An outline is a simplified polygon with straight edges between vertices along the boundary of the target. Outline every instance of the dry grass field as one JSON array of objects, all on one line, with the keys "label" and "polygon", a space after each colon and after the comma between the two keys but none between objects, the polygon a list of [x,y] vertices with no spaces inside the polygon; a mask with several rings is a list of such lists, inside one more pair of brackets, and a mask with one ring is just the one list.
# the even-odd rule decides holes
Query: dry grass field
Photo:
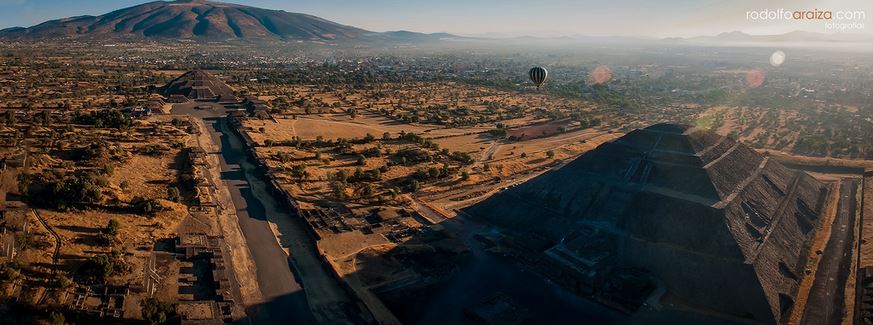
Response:
[{"label": "dry grass field", "polygon": [[[156,116],[145,119],[134,120],[110,111],[94,110],[90,116],[44,123],[39,127],[29,127],[27,119],[6,127],[10,129],[25,129],[23,140],[27,146],[0,147],[0,154],[8,159],[27,156],[21,167],[8,168],[3,175],[15,175],[16,186],[4,184],[5,189],[14,195],[14,201],[7,204],[11,212],[26,220],[30,227],[18,228],[19,236],[30,236],[34,242],[23,248],[17,260],[24,263],[23,273],[27,275],[26,289],[42,291],[37,298],[60,304],[68,303],[69,293],[77,285],[88,286],[99,282],[123,287],[143,285],[144,263],[158,240],[171,238],[177,235],[178,226],[189,215],[183,196],[171,197],[170,188],[179,188],[184,160],[183,149],[189,138],[184,121],[168,116]],[[60,240],[57,263],[58,277],[73,282],[62,288],[40,285],[49,281],[56,241],[49,233],[49,229],[57,234]],[[134,302],[125,305],[130,317],[139,317],[138,300],[144,298],[134,294],[129,297]],[[108,266],[102,269],[101,259],[108,257]],[[175,300],[175,293],[170,297],[165,291],[160,297]],[[47,228],[39,221],[37,215],[45,221]],[[10,226],[10,219],[6,219],[3,226]]]}]

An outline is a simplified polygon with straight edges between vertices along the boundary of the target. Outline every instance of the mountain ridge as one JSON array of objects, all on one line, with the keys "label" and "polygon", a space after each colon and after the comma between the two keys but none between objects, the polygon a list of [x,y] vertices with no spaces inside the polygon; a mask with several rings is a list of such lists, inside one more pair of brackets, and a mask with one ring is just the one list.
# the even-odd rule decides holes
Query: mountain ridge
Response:
[{"label": "mountain ridge", "polygon": [[698,42],[870,42],[873,38],[869,35],[846,33],[822,33],[797,30],[780,34],[750,34],[740,31],[736,31],[725,32],[712,36],[698,36],[687,38],[671,38],[671,40],[678,40]]},{"label": "mountain ridge", "polygon": [[16,40],[26,40],[64,38],[118,38],[141,39],[191,39],[208,41],[233,39],[311,41],[380,40],[417,41],[438,40],[457,36],[442,33],[430,34],[407,32],[400,34],[393,32],[380,33],[338,23],[312,15],[281,10],[266,9],[237,4],[202,0],[180,0],[176,1],[154,1],[117,10],[97,16],[84,15],[51,20],[29,27],[14,27],[0,30],[0,38]]}]

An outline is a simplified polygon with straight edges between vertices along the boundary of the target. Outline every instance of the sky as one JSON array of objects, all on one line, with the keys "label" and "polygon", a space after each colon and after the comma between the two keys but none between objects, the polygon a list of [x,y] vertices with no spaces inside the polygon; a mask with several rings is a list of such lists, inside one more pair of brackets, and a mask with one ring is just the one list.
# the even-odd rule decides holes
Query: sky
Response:
[{"label": "sky", "polygon": [[[489,36],[570,36],[574,35],[607,36],[683,37],[715,34],[737,30],[753,34],[776,34],[798,30],[825,32],[873,33],[873,1],[869,0],[602,0],[443,0],[436,1],[404,0],[239,0],[230,2],[264,8],[306,13],[341,23],[374,31],[407,30],[422,32],[446,32],[464,35]],[[80,15],[97,15],[146,2],[139,0],[0,0],[0,28],[19,26],[31,26],[47,20]],[[856,19],[851,21],[868,25],[840,31],[828,28],[823,21],[768,21],[747,19],[747,12],[767,9],[836,11],[844,10],[863,11],[872,15],[869,19]]]}]

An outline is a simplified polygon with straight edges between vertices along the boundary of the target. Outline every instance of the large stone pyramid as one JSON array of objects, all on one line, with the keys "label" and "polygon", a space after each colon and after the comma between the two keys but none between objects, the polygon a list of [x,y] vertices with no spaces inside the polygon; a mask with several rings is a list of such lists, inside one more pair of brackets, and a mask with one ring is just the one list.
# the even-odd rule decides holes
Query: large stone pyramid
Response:
[{"label": "large stone pyramid", "polygon": [[662,290],[654,290],[655,303],[667,303],[726,317],[773,323],[784,321],[792,306],[808,260],[809,243],[819,222],[829,188],[803,172],[791,170],[739,143],[711,132],[682,125],[659,124],[634,131],[581,156],[567,165],[497,194],[466,210],[475,217],[488,220],[515,235],[518,246],[538,254],[555,278],[570,278],[562,282],[582,292],[600,292],[616,269],[641,270],[652,277]]},{"label": "large stone pyramid", "polygon": [[233,91],[226,83],[205,71],[197,70],[193,70],[185,73],[167,84],[163,89],[164,96],[169,97],[172,95],[181,95],[191,100],[210,101],[236,101]]}]

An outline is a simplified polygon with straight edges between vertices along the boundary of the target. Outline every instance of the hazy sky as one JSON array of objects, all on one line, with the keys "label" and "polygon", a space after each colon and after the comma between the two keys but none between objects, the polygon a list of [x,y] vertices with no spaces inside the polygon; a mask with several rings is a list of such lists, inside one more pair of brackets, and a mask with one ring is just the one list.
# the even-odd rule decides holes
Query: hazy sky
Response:
[{"label": "hazy sky", "polygon": [[[467,35],[474,34],[495,33],[517,36],[521,35],[554,36],[578,34],[600,36],[623,35],[662,37],[708,35],[737,30],[755,34],[783,33],[795,30],[828,32],[823,21],[754,21],[746,19],[746,12],[768,9],[805,10],[860,10],[870,14],[871,18],[859,21],[871,25],[851,32],[873,33],[873,0],[647,0],[442,0],[436,1],[404,0],[240,0],[231,2],[265,8],[307,13],[345,24],[375,31],[398,30],[402,29],[424,32],[448,32]],[[96,15],[145,2],[134,0],[0,0],[0,28],[16,26],[30,26],[46,20],[85,14]]]}]

